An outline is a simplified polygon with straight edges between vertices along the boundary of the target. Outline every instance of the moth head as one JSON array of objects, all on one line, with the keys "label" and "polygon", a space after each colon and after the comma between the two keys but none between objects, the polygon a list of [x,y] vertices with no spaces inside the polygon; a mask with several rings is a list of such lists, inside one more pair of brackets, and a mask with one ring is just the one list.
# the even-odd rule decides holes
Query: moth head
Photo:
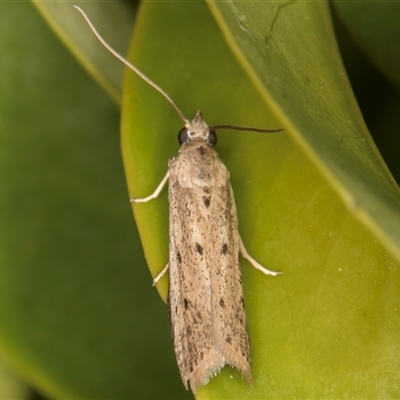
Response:
[{"label": "moth head", "polygon": [[185,127],[181,129],[178,135],[178,140],[180,145],[187,143],[194,139],[198,138],[202,139],[214,147],[217,141],[217,137],[215,131],[209,128],[205,122],[202,116],[200,111],[197,111],[193,117],[192,121],[186,121]]}]

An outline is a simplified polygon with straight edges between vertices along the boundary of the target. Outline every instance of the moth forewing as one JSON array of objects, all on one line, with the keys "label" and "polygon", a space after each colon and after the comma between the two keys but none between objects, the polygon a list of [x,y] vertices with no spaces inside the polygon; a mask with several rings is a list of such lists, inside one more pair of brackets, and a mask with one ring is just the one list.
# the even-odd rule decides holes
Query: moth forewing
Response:
[{"label": "moth forewing", "polygon": [[[250,350],[244,302],[240,264],[240,240],[235,203],[231,186],[228,180],[225,185],[217,188],[217,200],[215,206],[215,212],[224,209],[221,220],[215,220],[210,230],[215,234],[211,240],[215,243],[214,248],[220,262],[214,262],[212,268],[213,315],[215,338],[218,350],[223,354],[227,364],[239,369],[250,385],[252,380],[250,362]],[[220,234],[217,233],[220,228]]]}]

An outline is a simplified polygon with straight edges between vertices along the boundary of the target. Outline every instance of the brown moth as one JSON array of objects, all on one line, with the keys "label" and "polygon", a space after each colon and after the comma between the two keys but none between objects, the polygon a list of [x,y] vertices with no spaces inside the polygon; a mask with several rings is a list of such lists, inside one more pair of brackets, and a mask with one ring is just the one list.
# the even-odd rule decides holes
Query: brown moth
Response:
[{"label": "brown moth", "polygon": [[164,96],[176,110],[185,124],[178,136],[181,147],[177,156],[169,161],[167,173],[153,194],[142,199],[131,199],[131,203],[147,202],[157,197],[169,179],[169,262],[152,283],[156,284],[169,269],[169,290],[168,301],[171,330],[174,348],[181,377],[187,390],[189,384],[193,392],[210,380],[226,364],[238,369],[250,385],[252,381],[250,361],[250,350],[243,294],[240,264],[240,254],[256,268],[265,274],[274,276],[280,274],[263,267],[248,254],[239,235],[236,208],[228,171],[215,150],[216,138],[215,129],[231,129],[261,132],[279,132],[283,129],[271,130],[224,125],[208,127],[198,110],[191,121],[186,118],[167,93],[111,48],[100,36],[82,10],[75,6],[81,12],[96,36],[108,50]]}]

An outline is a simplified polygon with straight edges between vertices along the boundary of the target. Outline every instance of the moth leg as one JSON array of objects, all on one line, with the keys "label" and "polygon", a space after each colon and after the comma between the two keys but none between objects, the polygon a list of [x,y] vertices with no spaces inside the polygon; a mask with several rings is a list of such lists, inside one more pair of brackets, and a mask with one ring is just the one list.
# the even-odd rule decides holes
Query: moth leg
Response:
[{"label": "moth leg", "polygon": [[163,277],[168,270],[169,268],[169,262],[162,271],[154,278],[152,286],[155,286],[159,280]]},{"label": "moth leg", "polygon": [[130,200],[131,204],[133,202],[139,203],[140,202],[147,202],[155,198],[159,195],[166,183],[169,177],[169,170],[159,185],[154,192],[154,193],[144,198],[131,198]]},{"label": "moth leg", "polygon": [[240,244],[240,251],[243,257],[249,261],[253,267],[267,275],[270,275],[275,276],[280,274],[283,272],[278,272],[269,270],[264,267],[257,262],[256,260],[251,257],[244,246],[242,239],[239,236]]}]

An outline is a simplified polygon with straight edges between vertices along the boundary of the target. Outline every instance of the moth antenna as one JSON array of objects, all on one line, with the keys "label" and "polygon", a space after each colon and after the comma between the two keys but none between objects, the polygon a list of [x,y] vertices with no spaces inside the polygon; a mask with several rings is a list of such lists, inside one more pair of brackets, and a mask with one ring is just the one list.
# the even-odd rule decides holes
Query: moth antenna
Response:
[{"label": "moth antenna", "polygon": [[246,127],[230,125],[217,125],[219,126],[209,127],[209,130],[226,129],[236,130],[243,131],[248,131],[266,133],[273,133],[280,132],[284,130],[283,128],[273,129],[266,129],[260,128]]},{"label": "moth antenna", "polygon": [[88,17],[82,9],[75,5],[74,6],[82,15],[86,21],[92,31],[97,38],[106,49],[112,54],[140,77],[151,86],[164,96],[169,103],[174,107],[178,114],[185,124],[189,124],[188,120],[183,114],[176,104],[171,98],[164,90],[151,80],[138,69],[134,65],[124,58],[118,53],[103,39],[94,26]]}]

